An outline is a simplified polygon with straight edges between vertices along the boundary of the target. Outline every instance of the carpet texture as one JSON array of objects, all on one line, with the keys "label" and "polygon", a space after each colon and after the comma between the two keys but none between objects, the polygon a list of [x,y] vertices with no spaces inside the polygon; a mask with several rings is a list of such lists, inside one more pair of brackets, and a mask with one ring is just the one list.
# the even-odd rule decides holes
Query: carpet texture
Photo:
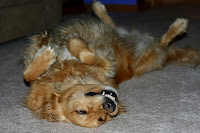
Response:
[{"label": "carpet texture", "polygon": [[[44,120],[39,120],[35,118],[27,108],[23,107],[23,98],[27,94],[29,87],[25,85],[22,74],[23,68],[20,55],[21,51],[28,45],[28,40],[26,37],[14,41],[5,43],[0,45],[0,111],[0,133],[95,133],[174,133],[200,133],[200,67],[193,68],[185,66],[178,66],[168,65],[161,70],[159,70],[147,73],[140,77],[134,78],[121,84],[119,92],[119,98],[126,106],[127,113],[120,115],[113,120],[97,128],[86,128],[67,123],[51,123]],[[198,5],[180,5],[178,6],[171,6],[153,9],[138,13],[111,13],[111,16],[116,20],[118,25],[123,25],[129,28],[135,28],[141,31],[146,31],[150,33],[154,36],[159,37],[165,32],[170,24],[178,17],[189,18],[189,25],[188,34],[174,43],[179,46],[189,46],[195,48],[200,49],[200,9]],[[71,18],[75,16],[65,16],[65,21]]]}]

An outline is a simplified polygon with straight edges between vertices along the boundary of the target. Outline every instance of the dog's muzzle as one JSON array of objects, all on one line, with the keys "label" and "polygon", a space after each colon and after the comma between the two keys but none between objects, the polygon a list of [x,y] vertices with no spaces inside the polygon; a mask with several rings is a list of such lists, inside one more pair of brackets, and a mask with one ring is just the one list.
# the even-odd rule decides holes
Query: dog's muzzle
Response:
[{"label": "dog's muzzle", "polygon": [[116,90],[114,88],[106,86],[101,92],[101,95],[104,96],[104,101],[102,105],[103,108],[109,112],[109,115],[113,116],[117,114],[118,112],[118,110],[117,105],[118,107],[116,100],[118,96],[118,94]]},{"label": "dog's muzzle", "polygon": [[116,110],[116,106],[117,106],[115,101],[117,97],[117,95],[114,91],[110,90],[103,90],[101,93],[101,95],[105,96],[104,101],[105,101],[102,105],[104,109],[112,113],[113,112]]},{"label": "dog's muzzle", "polygon": [[104,88],[103,86],[103,90],[99,93],[95,92],[89,92],[84,95],[86,96],[90,96],[101,95],[103,97],[103,101],[102,105],[103,109],[104,109],[109,112],[109,115],[112,116],[116,115],[118,112],[118,107],[117,107],[118,105],[116,100],[118,96],[118,94],[116,90],[117,89],[113,89],[115,88],[109,86],[105,86]]}]

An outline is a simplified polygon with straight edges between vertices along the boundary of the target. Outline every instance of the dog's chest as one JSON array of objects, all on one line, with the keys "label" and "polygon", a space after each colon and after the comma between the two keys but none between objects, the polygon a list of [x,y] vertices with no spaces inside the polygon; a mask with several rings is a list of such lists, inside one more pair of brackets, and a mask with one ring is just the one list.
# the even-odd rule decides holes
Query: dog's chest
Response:
[{"label": "dog's chest", "polygon": [[73,55],[72,55],[66,46],[62,46],[59,50],[58,53],[58,57],[57,58],[59,62],[61,62],[67,60],[79,60]]}]

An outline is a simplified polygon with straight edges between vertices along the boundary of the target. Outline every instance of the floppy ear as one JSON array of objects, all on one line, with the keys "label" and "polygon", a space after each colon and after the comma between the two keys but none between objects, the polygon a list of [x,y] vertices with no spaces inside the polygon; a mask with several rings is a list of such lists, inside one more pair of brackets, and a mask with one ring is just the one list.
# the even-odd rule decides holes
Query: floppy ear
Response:
[{"label": "floppy ear", "polygon": [[51,122],[55,122],[60,120],[59,113],[61,111],[59,107],[59,103],[58,103],[60,96],[58,93],[54,92],[47,94],[45,98],[44,97],[44,101],[43,104],[41,108],[35,112],[37,117],[44,119],[45,119]]}]

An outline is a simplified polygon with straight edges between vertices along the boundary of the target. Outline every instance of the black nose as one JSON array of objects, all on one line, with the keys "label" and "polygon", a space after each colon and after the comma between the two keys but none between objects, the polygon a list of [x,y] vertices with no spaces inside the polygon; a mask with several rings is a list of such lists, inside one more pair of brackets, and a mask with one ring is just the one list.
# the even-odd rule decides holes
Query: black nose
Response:
[{"label": "black nose", "polygon": [[116,104],[109,98],[105,97],[105,101],[102,105],[104,109],[110,112],[114,112],[116,109]]}]

